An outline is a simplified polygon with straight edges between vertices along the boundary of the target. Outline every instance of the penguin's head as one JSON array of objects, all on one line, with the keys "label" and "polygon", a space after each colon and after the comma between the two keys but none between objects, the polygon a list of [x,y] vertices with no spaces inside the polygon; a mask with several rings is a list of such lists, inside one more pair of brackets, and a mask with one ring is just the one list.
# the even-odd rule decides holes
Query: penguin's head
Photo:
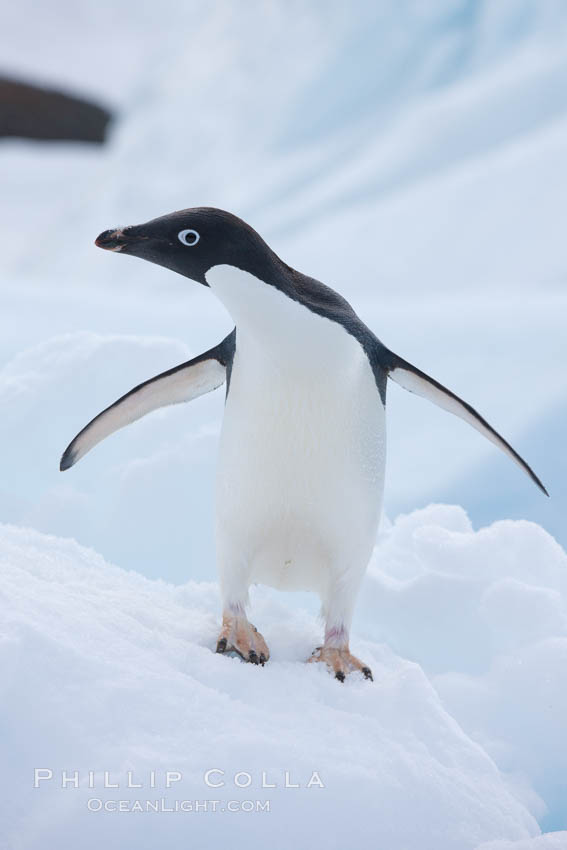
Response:
[{"label": "penguin's head", "polygon": [[192,208],[171,213],[152,220],[144,224],[106,230],[97,237],[95,243],[99,248],[135,256],[165,267],[204,285],[208,285],[205,276],[206,272],[214,266],[224,264],[232,265],[265,279],[266,267],[273,267],[278,259],[256,231],[239,218],[225,211],[213,208]]}]

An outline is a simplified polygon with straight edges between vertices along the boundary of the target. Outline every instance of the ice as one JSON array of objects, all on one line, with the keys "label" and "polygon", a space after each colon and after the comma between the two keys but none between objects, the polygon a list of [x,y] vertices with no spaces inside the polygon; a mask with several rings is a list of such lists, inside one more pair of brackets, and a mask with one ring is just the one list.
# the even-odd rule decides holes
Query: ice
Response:
[{"label": "ice", "polygon": [[553,833],[547,834],[530,839],[517,841],[500,840],[487,842],[479,846],[476,850],[564,850],[567,846],[567,831]]},{"label": "ice", "polygon": [[[566,252],[562,226],[566,167],[564,9],[560,3],[477,4],[474,16],[466,3],[361,4],[357,18],[347,15],[342,4],[281,4],[182,4],[167,0],[158,10],[147,4],[121,32],[108,33],[109,4],[72,14],[24,2],[12,8],[4,28],[5,62],[55,84],[74,68],[73,82],[120,109],[109,147],[98,152],[74,146],[4,142],[0,159],[4,275],[0,343],[3,362],[54,337],[79,331],[169,337],[189,345],[195,354],[221,340],[231,323],[212,296],[188,281],[135,260],[105,255],[91,244],[99,231],[119,223],[134,223],[189,204],[216,204],[241,214],[255,225],[287,262],[341,290],[384,342],[471,402],[533,465],[555,500],[550,503],[465,425],[394,389],[390,394],[387,511],[392,515],[440,498],[464,504],[478,524],[507,516],[535,518],[565,543],[561,431],[552,427],[564,404],[563,364],[567,353],[564,329]],[[192,476],[194,490],[206,489],[213,473],[213,448],[204,457],[203,476]],[[102,532],[79,538],[114,558],[119,557]],[[61,420],[84,424],[79,406],[60,407]],[[45,38],[54,17],[66,22],[57,42]],[[85,60],[77,62],[77,43],[87,32]],[[16,45],[23,23],[29,36],[26,51]],[[187,412],[186,428],[197,432],[202,422]],[[47,480],[35,480],[34,498],[41,499]],[[493,480],[506,481],[493,501]],[[212,551],[202,535],[199,551]],[[214,430],[218,414],[205,424]]]}]

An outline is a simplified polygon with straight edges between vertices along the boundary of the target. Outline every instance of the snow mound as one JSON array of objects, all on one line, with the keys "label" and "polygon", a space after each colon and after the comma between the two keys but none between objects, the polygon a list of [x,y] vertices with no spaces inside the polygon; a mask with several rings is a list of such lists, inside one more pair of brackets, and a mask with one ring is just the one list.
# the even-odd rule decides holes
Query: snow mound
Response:
[{"label": "snow mound", "polygon": [[[558,620],[543,625],[559,594],[564,603],[565,554],[542,530],[527,523],[503,523],[474,534],[461,509],[436,506],[403,518],[382,536],[364,591],[352,648],[374,668],[374,684],[353,677],[340,687],[322,668],[303,664],[321,636],[315,616],[265,587],[253,593],[253,620],[267,637],[273,656],[264,670],[213,653],[219,618],[217,585],[192,582],[177,587],[108,565],[99,555],[70,541],[11,526],[0,526],[1,598],[5,616],[0,647],[5,760],[12,767],[1,777],[19,803],[4,814],[8,846],[17,850],[44,845],[99,847],[102,840],[114,848],[134,840],[141,849],[182,837],[194,846],[217,846],[225,839],[251,848],[319,845],[460,850],[507,839],[503,847],[521,850],[540,832],[534,816],[545,809],[527,774],[513,779],[500,769],[498,740],[483,732],[497,727],[502,709],[487,699],[478,720],[485,728],[463,730],[458,721],[471,689],[469,670],[487,666],[485,634],[478,618],[503,622],[500,637],[493,638],[493,656],[506,657],[506,609],[516,629],[528,594],[552,593],[535,607],[539,626],[526,637],[527,654],[535,652],[541,670],[553,656]],[[270,801],[270,812],[125,813],[87,810],[88,800],[161,800],[171,806],[173,800]],[[435,580],[449,587],[446,606],[456,611],[473,584],[475,562],[479,592],[473,593],[468,620],[460,632],[437,620],[435,629],[463,649],[449,658],[424,632],[428,617],[436,619]],[[391,646],[420,660],[408,660],[371,636],[373,629],[394,637],[393,614],[388,622],[381,596],[406,594],[407,619]],[[537,689],[535,660],[515,669],[516,700]],[[547,721],[536,693],[519,717],[531,712],[534,738]],[[451,692],[441,676],[443,703],[427,670],[456,670]],[[208,769],[224,770],[222,787],[208,788],[203,777]],[[62,771],[79,771],[79,787],[60,788]],[[53,778],[33,788],[34,767],[53,770]],[[167,790],[163,779],[166,771],[180,771],[183,779]],[[237,788],[232,777],[240,771],[252,778],[249,787]],[[104,770],[120,789],[102,788]],[[126,788],[128,770],[143,789]],[[481,642],[481,661],[474,662],[474,640]],[[285,770],[300,788],[285,788]],[[541,847],[560,847],[558,834]],[[323,784],[306,787],[315,771]],[[262,771],[276,788],[262,788]],[[156,788],[148,787],[151,770],[156,771]],[[88,770],[94,771],[94,788],[88,788]],[[516,743],[512,729],[508,735],[508,751]],[[410,592],[425,581],[425,594]],[[516,586],[505,577],[516,570]]]},{"label": "snow mound", "polygon": [[497,763],[521,797],[525,788],[535,791],[545,804],[532,806],[532,811],[548,829],[567,825],[563,784],[567,763],[567,753],[564,746],[567,691],[564,672],[567,664],[567,555],[554,539],[537,524],[525,521],[501,521],[475,532],[462,507],[435,505],[398,518],[394,526],[383,534],[366,578],[359,611],[361,633],[369,639],[385,642],[397,653],[418,663],[430,678],[448,711]]}]

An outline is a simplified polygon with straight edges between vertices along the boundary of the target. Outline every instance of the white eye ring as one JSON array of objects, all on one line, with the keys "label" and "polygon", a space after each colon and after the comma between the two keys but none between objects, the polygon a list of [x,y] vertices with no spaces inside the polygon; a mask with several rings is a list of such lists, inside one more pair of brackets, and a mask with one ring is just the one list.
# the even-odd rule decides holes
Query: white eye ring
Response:
[{"label": "white eye ring", "polygon": [[196,230],[192,229],[184,229],[178,233],[178,238],[180,242],[186,246],[191,247],[195,246],[199,242],[200,238],[199,234]]}]

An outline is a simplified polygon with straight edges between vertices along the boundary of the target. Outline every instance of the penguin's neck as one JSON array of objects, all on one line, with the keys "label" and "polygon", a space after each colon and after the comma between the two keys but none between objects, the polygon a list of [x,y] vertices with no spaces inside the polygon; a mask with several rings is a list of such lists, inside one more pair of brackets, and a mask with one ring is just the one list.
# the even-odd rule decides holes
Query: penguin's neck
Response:
[{"label": "penguin's neck", "polygon": [[209,270],[206,274],[207,283],[231,315],[240,333],[256,336],[271,338],[279,336],[286,328],[292,317],[289,302],[294,303],[284,292],[251,273],[230,265],[218,265]]},{"label": "penguin's neck", "polygon": [[272,355],[293,365],[312,370],[319,364],[327,370],[339,365],[353,345],[358,345],[342,326],[336,322],[316,314],[303,304],[275,286],[261,280],[254,275],[230,265],[218,265],[206,272],[207,283],[231,315],[237,328],[237,348],[255,348],[268,358]]}]

